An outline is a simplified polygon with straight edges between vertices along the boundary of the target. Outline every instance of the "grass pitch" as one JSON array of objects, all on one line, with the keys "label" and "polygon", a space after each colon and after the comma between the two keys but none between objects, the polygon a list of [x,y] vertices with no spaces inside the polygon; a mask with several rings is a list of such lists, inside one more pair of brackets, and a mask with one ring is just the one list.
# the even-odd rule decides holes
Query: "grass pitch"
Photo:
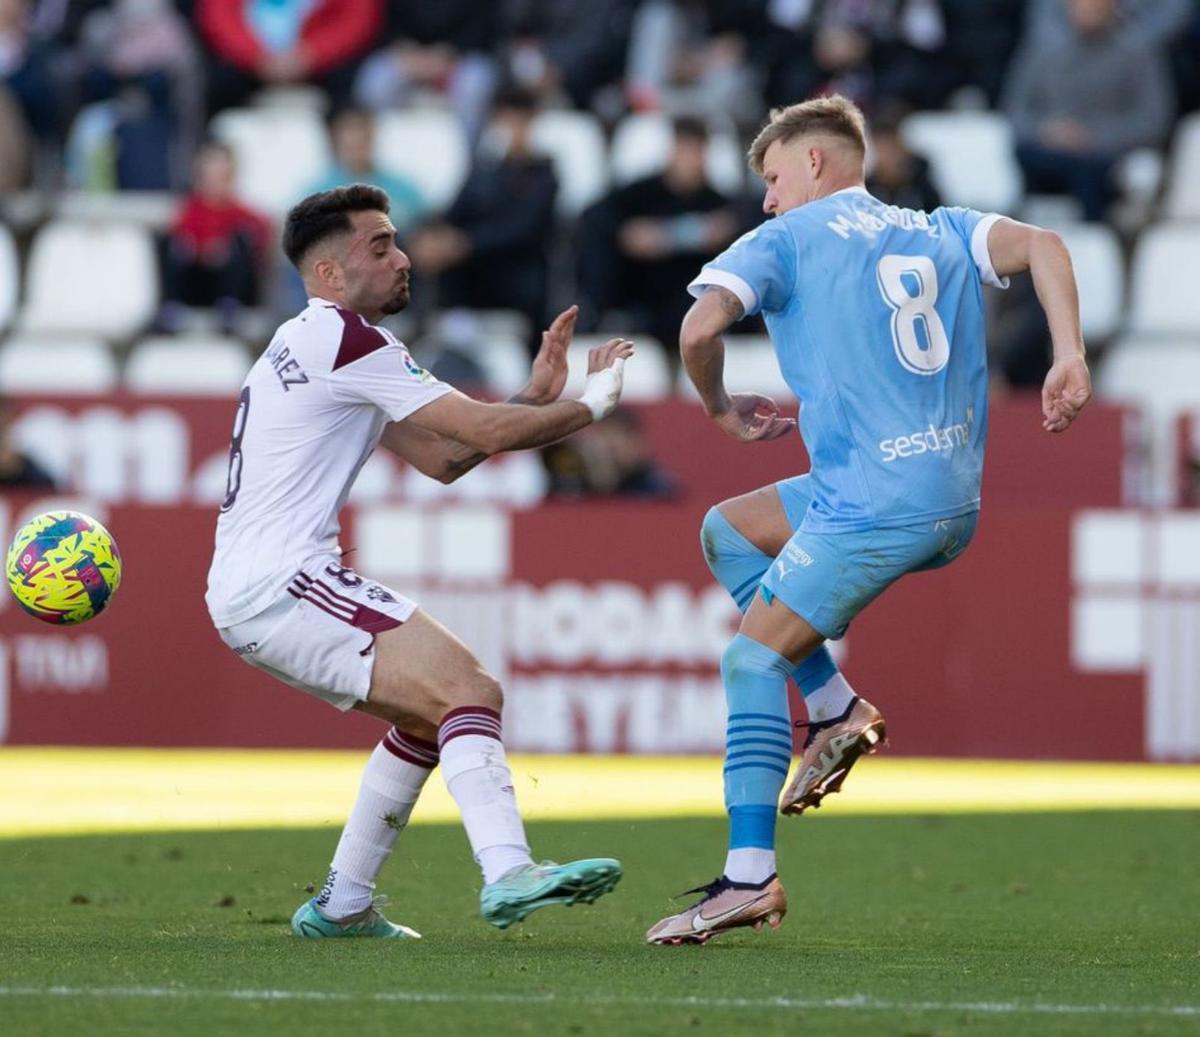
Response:
[{"label": "grass pitch", "polygon": [[379,887],[394,898],[389,915],[425,933],[420,943],[357,941],[305,942],[289,936],[286,922],[311,883],[319,883],[336,838],[335,829],[239,830],[0,840],[0,1032],[7,1034],[420,1033],[436,1028],[443,1034],[636,1034],[1003,1035],[1174,1035],[1200,1032],[1200,811],[801,818],[781,821],[781,870],[792,908],[779,932],[732,932],[703,947],[655,948],[641,944],[643,929],[673,908],[668,895],[713,877],[723,858],[724,823],[718,819],[537,822],[529,827],[536,854],[547,856],[615,855],[626,864],[623,884],[593,907],[549,908],[503,934],[483,924],[477,915],[478,876],[460,828],[430,823],[405,832]]}]

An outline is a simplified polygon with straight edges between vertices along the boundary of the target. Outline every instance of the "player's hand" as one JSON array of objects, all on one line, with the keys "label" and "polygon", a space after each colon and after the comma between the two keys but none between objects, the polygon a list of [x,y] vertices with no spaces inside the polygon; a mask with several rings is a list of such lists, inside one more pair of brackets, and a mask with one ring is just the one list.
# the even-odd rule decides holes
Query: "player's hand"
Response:
[{"label": "player's hand", "polygon": [[627,339],[615,338],[589,351],[589,366],[583,394],[578,398],[592,413],[593,421],[598,421],[613,411],[619,401],[623,386],[623,367],[626,360],[633,355],[633,343]]},{"label": "player's hand", "polygon": [[624,360],[633,355],[634,349],[632,341],[621,338],[612,338],[602,345],[591,349],[588,358],[588,374],[592,374],[613,366],[618,359]]},{"label": "player's hand", "polygon": [[1055,360],[1047,375],[1042,389],[1043,429],[1057,434],[1066,430],[1089,400],[1092,392],[1090,375],[1085,358],[1079,354]]},{"label": "player's hand", "polygon": [[573,305],[558,315],[547,330],[542,333],[541,345],[532,365],[530,380],[518,398],[523,402],[538,405],[545,405],[558,399],[562,392],[568,376],[567,352],[570,344],[579,310],[578,306]]},{"label": "player's hand", "polygon": [[719,427],[734,439],[746,442],[772,440],[787,434],[796,427],[795,419],[780,416],[778,405],[769,397],[755,393],[732,393],[729,397],[731,406],[721,414],[713,417]]}]

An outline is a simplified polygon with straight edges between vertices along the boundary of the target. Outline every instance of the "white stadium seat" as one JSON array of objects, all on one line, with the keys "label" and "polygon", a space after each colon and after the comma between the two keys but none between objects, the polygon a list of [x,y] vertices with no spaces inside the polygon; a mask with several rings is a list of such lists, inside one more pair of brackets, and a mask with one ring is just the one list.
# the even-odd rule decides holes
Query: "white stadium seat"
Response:
[{"label": "white stadium seat", "polygon": [[516,393],[527,384],[530,374],[531,360],[527,346],[518,338],[501,334],[487,334],[479,339],[472,354],[485,373],[489,387],[502,397],[506,398]]},{"label": "white stadium seat", "polygon": [[1179,436],[1177,423],[1180,414],[1200,407],[1200,340],[1199,336],[1189,338],[1171,339],[1162,337],[1140,338],[1132,336],[1120,340],[1106,352],[1099,368],[1096,387],[1099,398],[1138,407],[1144,416],[1146,456],[1150,465],[1139,503],[1168,506],[1177,502]]},{"label": "white stadium seat", "polygon": [[1156,225],[1144,231],[1137,243],[1132,260],[1130,330],[1142,333],[1177,335],[1200,334],[1200,291],[1197,287],[1197,270],[1200,263],[1200,226],[1182,223]]},{"label": "white stadium seat", "polygon": [[1013,211],[1022,191],[1022,178],[1014,155],[1012,130],[1008,120],[998,113],[979,111],[947,111],[943,112],[918,112],[907,117],[902,124],[902,133],[907,145],[929,161],[932,175],[945,204],[966,206],[1007,214]]},{"label": "white stadium seat", "polygon": [[[664,346],[651,336],[634,333],[629,336],[635,344],[635,355],[625,366],[622,400],[626,402],[651,402],[671,396],[671,374]],[[604,343],[614,335],[601,334],[576,335],[568,351],[569,375],[562,397],[567,398],[577,397],[582,391],[586,380],[589,350]]]},{"label": "white stadium seat", "polygon": [[246,350],[237,340],[221,338],[179,338],[164,336],[144,339],[131,350],[126,361],[123,381],[126,389],[144,394],[236,396],[252,363]]},{"label": "white stadium seat", "polygon": [[557,206],[559,213],[568,217],[575,216],[602,196],[608,185],[605,136],[596,117],[586,112],[559,110],[546,110],[538,114],[531,129],[534,148],[552,158],[558,183]]},{"label": "white stadium seat", "polygon": [[232,108],[215,116],[210,126],[214,136],[230,146],[235,155],[237,192],[245,203],[277,218],[302,197],[308,188],[324,174],[331,160],[327,131],[319,113],[301,107]]},{"label": "white stadium seat", "polygon": [[0,350],[0,395],[21,394],[65,395],[107,393],[117,387],[117,366],[109,349],[101,340],[89,339],[13,337]]},{"label": "white stadium seat", "polygon": [[[780,407],[795,404],[795,398],[782,376],[773,346],[768,336],[746,335],[726,335],[724,339],[726,347],[725,364],[725,385],[730,392],[753,392],[770,396]],[[698,399],[698,395],[686,371],[681,368],[677,377],[680,396],[693,400]]]},{"label": "white stadium seat", "polygon": [[1200,111],[1185,117],[1177,126],[1173,145],[1170,153],[1166,195],[1163,206],[1163,214],[1168,217],[1200,218]]},{"label": "white stadium seat", "polygon": [[454,200],[469,171],[470,154],[465,133],[457,117],[451,111],[429,108],[382,112],[375,119],[375,161],[384,170],[407,178],[412,181],[430,206],[436,210],[444,209]]},{"label": "white stadium seat", "polygon": [[159,302],[158,265],[150,232],[134,225],[56,220],[44,226],[34,239],[28,260],[26,300],[19,323],[22,331],[37,334],[82,334],[114,339],[129,338],[151,321]]},{"label": "white stadium seat", "polygon": [[1070,252],[1079,288],[1082,328],[1086,342],[1108,338],[1118,330],[1124,309],[1124,266],[1119,240],[1111,227],[1097,223],[1075,223],[1057,228]]},{"label": "white stadium seat", "polygon": [[6,225],[0,223],[0,330],[4,329],[12,322],[16,309],[20,286],[20,272],[18,258],[14,240],[11,232]]},{"label": "white stadium seat", "polygon": [[[672,137],[670,116],[660,113],[639,113],[626,116],[617,126],[613,137],[610,161],[613,181],[619,185],[662,171],[665,167],[671,148]],[[745,187],[747,174],[744,155],[733,128],[726,126],[711,127],[705,166],[712,185],[719,191],[730,196],[740,194]]]}]

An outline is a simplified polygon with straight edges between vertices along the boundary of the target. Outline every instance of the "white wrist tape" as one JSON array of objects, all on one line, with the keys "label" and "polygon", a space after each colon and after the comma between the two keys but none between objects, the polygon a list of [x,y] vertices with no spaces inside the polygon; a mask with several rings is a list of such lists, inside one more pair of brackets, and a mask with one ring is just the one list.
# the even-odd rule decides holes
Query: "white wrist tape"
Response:
[{"label": "white wrist tape", "polygon": [[622,391],[624,358],[618,357],[611,366],[588,375],[585,383],[584,390],[578,400],[591,410],[594,421],[599,421],[610,413],[616,407]]}]

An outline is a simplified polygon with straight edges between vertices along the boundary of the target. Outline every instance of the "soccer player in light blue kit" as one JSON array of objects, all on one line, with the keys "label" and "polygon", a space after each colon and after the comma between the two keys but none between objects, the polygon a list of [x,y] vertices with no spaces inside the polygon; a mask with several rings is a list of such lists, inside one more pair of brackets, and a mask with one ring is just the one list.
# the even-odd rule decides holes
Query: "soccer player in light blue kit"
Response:
[{"label": "soccer player in light blue kit", "polygon": [[[885,722],[879,711],[853,692],[823,643],[842,636],[852,618],[900,576],[948,564],[966,548],[976,528],[987,419],[987,379],[982,282],[1005,287],[1009,275],[1029,270],[1049,323],[1055,356],[1043,389],[1044,429],[1064,432],[1087,402],[1091,391],[1079,321],[1077,290],[1068,253],[1057,234],[995,215],[942,207],[929,214],[885,205],[864,190],[865,129],[861,112],[845,98],[828,96],[776,111],[750,147],[750,165],[766,182],[763,210],[774,217],[742,237],[701,271],[688,289],[697,297],[681,328],[682,359],[709,415],[727,433],[743,442],[779,438],[795,426],[767,396],[725,391],[723,333],[744,315],[763,313],[784,377],[800,402],[803,437],[812,465],[808,473],[730,500],[708,511],[701,537],[706,560],[745,615],[721,662],[728,707],[724,777],[731,836],[722,877],[696,891],[702,900],[650,928],[646,940],[660,944],[701,942],[732,927],[779,925],[788,904],[775,868],[775,810],[796,815],[838,789],[852,765],[885,739]],[[794,677],[806,700],[808,737],[794,777],[780,798],[791,762],[793,738],[785,682]]]}]

